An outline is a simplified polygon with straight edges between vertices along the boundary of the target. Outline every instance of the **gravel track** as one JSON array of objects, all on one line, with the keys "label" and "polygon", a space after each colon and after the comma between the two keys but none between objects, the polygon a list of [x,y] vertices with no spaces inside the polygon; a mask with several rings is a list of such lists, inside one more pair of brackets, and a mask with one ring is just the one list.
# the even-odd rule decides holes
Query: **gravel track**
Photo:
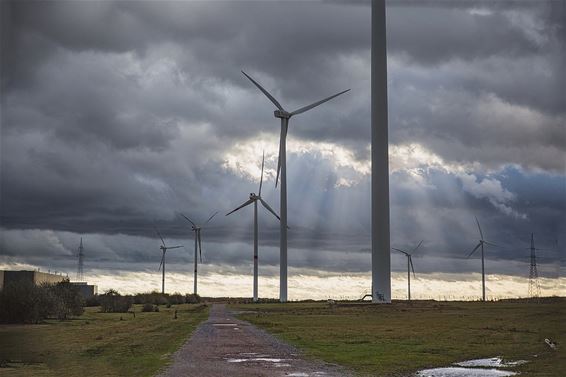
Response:
[{"label": "gravel track", "polygon": [[341,367],[315,360],[305,359],[297,349],[280,341],[266,332],[244,321],[236,319],[223,304],[214,304],[210,311],[209,319],[200,325],[189,340],[174,354],[173,363],[158,377],[207,377],[220,376],[224,377],[257,376],[331,377],[350,376],[348,372]]}]

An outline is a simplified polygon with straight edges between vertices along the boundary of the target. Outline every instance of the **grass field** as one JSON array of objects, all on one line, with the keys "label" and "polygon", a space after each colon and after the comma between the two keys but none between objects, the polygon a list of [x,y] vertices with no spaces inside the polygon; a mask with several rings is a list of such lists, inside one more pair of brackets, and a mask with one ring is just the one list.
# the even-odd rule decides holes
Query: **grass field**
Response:
[{"label": "grass field", "polygon": [[[100,313],[97,308],[86,308],[86,312],[79,318],[64,322],[52,321],[37,325],[0,325],[0,376],[151,376],[168,362],[171,354],[187,339],[199,323],[208,317],[208,310],[207,306],[182,304],[169,308],[161,306],[159,312],[141,313],[141,306],[135,306],[136,316],[125,313]],[[174,309],[178,309],[178,319],[174,319]]]},{"label": "grass field", "polygon": [[[390,305],[347,304],[305,303],[233,305],[234,309],[243,311],[240,317],[269,331],[281,339],[290,343],[305,351],[307,355],[346,366],[361,375],[384,376],[407,376],[418,370],[429,367],[448,366],[452,363],[474,358],[501,356],[511,360],[523,359],[530,362],[514,369],[521,372],[521,376],[562,377],[566,375],[566,299],[549,299],[537,304],[529,301],[469,302],[395,302]],[[558,342],[558,349],[554,352],[543,342],[546,337]]]}]

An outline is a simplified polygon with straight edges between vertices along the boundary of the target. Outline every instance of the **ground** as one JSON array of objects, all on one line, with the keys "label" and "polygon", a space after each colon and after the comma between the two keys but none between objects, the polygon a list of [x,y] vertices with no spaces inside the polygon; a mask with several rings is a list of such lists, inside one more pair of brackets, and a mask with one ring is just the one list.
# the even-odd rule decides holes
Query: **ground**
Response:
[{"label": "ground", "polygon": [[[345,366],[361,375],[407,376],[420,369],[439,366],[447,366],[454,362],[475,358],[501,356],[507,359],[522,359],[530,362],[517,368],[523,376],[557,377],[566,375],[566,299],[545,299],[537,303],[525,300],[490,302],[444,302],[422,301],[409,303],[404,301],[386,305],[373,305],[354,303],[331,305],[327,303],[250,304],[231,306],[236,310],[243,311],[240,317],[274,334],[279,338],[303,350],[309,356]],[[554,340],[559,346],[557,351],[552,350],[544,343],[545,337]]]},{"label": "ground", "polygon": [[[323,371],[329,376],[354,374],[377,376],[409,376],[419,369],[441,366],[468,359],[499,356],[509,360],[528,360],[527,364],[516,367],[522,376],[553,377],[563,376],[566,369],[566,299],[554,298],[537,302],[525,300],[490,302],[436,302],[430,301],[398,302],[388,305],[312,302],[277,304],[242,304],[229,306],[239,319],[228,313],[223,305],[213,306],[209,320],[196,327],[207,319],[210,306],[185,304],[170,308],[160,307],[159,313],[143,313],[136,306],[136,315],[99,313],[97,308],[88,308],[84,316],[70,321],[51,321],[38,325],[0,325],[0,376],[152,376],[160,372],[164,376],[260,376],[264,375],[315,376]],[[552,339],[558,346],[554,351],[544,343],[545,338]],[[178,310],[178,318],[174,319],[174,309]]]}]

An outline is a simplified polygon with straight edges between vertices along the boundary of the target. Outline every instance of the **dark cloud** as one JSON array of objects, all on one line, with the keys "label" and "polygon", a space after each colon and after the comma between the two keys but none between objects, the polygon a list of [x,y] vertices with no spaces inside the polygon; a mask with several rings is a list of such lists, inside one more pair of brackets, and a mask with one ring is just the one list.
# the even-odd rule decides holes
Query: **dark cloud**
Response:
[{"label": "dark cloud", "polygon": [[[149,240],[156,240],[152,227],[155,222],[169,238],[190,244],[190,233],[177,211],[204,221],[214,209],[226,212],[245,200],[249,192],[257,191],[257,181],[227,165],[227,152],[245,144],[238,159],[244,163],[252,152],[260,163],[261,147],[276,150],[279,126],[271,103],[239,72],[242,68],[255,77],[291,110],[348,87],[352,91],[313,111],[292,119],[289,133],[299,146],[288,155],[291,263],[298,267],[367,273],[369,237],[369,180],[361,167],[369,157],[369,72],[370,16],[368,3],[318,2],[68,2],[3,1],[2,11],[2,60],[1,196],[2,256],[34,262],[49,255],[66,267],[79,233],[96,235],[94,260],[102,265],[114,260],[140,268],[157,260]],[[391,172],[392,240],[396,246],[409,247],[423,239],[422,258],[446,258],[446,263],[422,263],[424,272],[472,271],[462,260],[477,238],[473,216],[478,215],[492,240],[506,247],[492,252],[491,259],[514,260],[532,231],[546,244],[566,233],[565,148],[564,3],[558,1],[526,2],[406,2],[391,3],[388,12],[390,144],[415,145],[429,153],[418,161]],[[251,242],[252,212],[248,208],[226,219],[221,212],[205,236],[212,246],[210,263],[242,267],[249,262],[240,251]],[[261,241],[266,249],[266,265],[278,265],[278,225],[268,214],[261,214]],[[263,195],[274,208],[279,208],[272,175],[267,175]],[[42,240],[25,231],[53,232],[54,246],[41,247]],[[563,263],[559,251],[548,253],[548,264]],[[190,263],[189,253],[171,257],[173,262]],[[262,147],[248,146],[261,135],[266,141]],[[277,155],[270,154],[266,166],[273,171]],[[410,152],[393,156],[394,160],[410,159]],[[122,242],[116,245],[103,237]]]}]

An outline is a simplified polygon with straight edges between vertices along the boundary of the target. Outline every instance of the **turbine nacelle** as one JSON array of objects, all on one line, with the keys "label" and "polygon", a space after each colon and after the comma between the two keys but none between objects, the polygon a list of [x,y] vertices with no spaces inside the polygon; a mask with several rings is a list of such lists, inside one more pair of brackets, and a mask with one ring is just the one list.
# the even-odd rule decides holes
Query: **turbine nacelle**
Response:
[{"label": "turbine nacelle", "polygon": [[249,195],[249,199],[252,200],[256,200],[260,199],[260,196],[255,194],[256,193],[250,193]]},{"label": "turbine nacelle", "polygon": [[277,110],[274,111],[274,116],[277,118],[285,119],[289,119],[292,115],[293,114],[286,112],[288,111],[282,110],[277,109]]}]

